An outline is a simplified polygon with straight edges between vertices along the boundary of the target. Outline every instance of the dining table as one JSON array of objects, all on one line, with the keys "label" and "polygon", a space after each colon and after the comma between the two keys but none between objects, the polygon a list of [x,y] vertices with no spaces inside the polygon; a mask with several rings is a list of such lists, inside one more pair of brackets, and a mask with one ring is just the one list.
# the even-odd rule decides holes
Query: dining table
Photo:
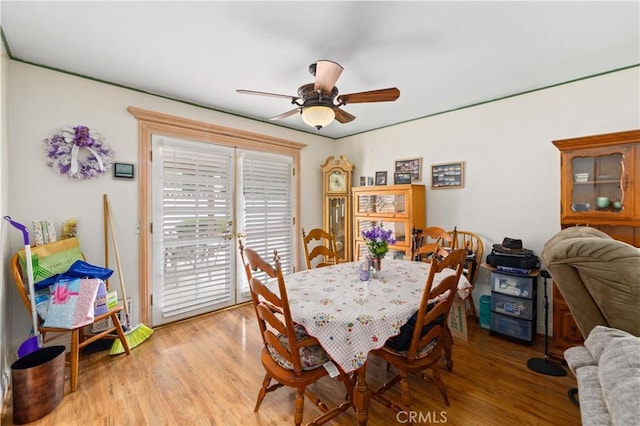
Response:
[{"label": "dining table", "polygon": [[[400,333],[400,329],[418,309],[429,272],[430,263],[384,258],[380,271],[373,274],[365,281],[361,280],[361,272],[364,265],[362,261],[348,262],[295,272],[284,276],[292,318],[297,323],[305,327],[308,334],[315,337],[333,361],[347,373],[358,373],[352,399],[359,426],[367,423],[370,397],[366,382],[366,365],[368,353],[372,350],[381,348],[389,338]],[[461,275],[458,287],[458,294],[463,299],[469,297],[470,282]],[[456,273],[452,270],[448,269],[434,275],[433,287],[437,286],[444,277]],[[272,290],[277,291],[277,283],[271,281]]]}]

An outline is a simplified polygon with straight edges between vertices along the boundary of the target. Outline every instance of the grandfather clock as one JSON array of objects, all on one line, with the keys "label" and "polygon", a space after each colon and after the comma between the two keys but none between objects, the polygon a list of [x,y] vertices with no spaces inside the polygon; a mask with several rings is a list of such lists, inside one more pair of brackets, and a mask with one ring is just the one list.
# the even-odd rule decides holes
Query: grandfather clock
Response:
[{"label": "grandfather clock", "polygon": [[351,205],[352,171],[354,167],[344,155],[337,159],[333,156],[329,156],[325,162],[321,167],[323,174],[323,229],[333,234],[336,239],[336,248],[339,260],[352,261],[352,231],[351,216],[352,218]]}]

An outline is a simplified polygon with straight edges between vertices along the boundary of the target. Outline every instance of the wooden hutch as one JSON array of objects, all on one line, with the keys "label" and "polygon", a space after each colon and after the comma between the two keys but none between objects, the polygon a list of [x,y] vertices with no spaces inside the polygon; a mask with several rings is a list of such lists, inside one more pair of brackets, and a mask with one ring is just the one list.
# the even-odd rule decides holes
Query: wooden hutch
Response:
[{"label": "wooden hutch", "polygon": [[[561,228],[580,225],[596,228],[616,239],[640,248],[640,129],[620,132],[552,141],[561,154]],[[554,284],[553,289],[553,344],[548,354],[555,360],[562,360],[564,351],[570,347],[581,344],[584,340],[570,311],[560,292]]]}]

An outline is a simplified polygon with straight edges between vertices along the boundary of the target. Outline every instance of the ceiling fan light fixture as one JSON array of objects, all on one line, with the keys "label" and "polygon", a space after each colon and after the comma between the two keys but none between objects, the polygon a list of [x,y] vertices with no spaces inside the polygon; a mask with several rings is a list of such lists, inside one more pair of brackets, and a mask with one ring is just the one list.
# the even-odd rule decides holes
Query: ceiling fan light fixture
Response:
[{"label": "ceiling fan light fixture", "polygon": [[320,105],[316,105],[312,106],[304,107],[301,114],[302,115],[302,119],[306,124],[319,130],[324,127],[332,123],[335,118],[335,113],[333,108],[328,106]]}]

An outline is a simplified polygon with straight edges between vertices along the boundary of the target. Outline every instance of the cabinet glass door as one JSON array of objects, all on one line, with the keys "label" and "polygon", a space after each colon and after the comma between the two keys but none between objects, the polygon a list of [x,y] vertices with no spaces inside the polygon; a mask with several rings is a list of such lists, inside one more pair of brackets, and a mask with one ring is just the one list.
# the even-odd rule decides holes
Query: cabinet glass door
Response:
[{"label": "cabinet glass door", "polygon": [[392,229],[392,235],[396,240],[396,244],[388,246],[390,249],[387,255],[392,257],[399,258],[409,257],[410,253],[411,231],[408,227],[408,221],[381,220],[362,218],[357,218],[355,224],[358,241],[356,243],[356,258],[366,257],[368,253],[366,245],[362,239],[362,232],[366,231],[378,226],[382,223],[384,229]]},{"label": "cabinet glass door", "polygon": [[328,223],[329,231],[336,237],[336,251],[339,259],[346,259],[346,244],[350,244],[350,242],[345,241],[347,232],[346,227],[346,197],[333,197],[328,199]]},{"label": "cabinet glass door", "polygon": [[[411,251],[409,248],[401,247],[391,246],[389,250],[385,256],[385,259],[390,258],[402,260],[406,260],[410,259]],[[368,249],[364,241],[358,240],[360,241],[356,241],[356,245],[355,249],[357,254],[355,260],[361,261],[367,258],[369,254]]]},{"label": "cabinet glass door", "polygon": [[625,193],[626,179],[623,153],[613,153],[608,155],[592,156],[576,156],[571,159],[571,176],[573,183],[570,208],[572,212],[599,212],[619,214],[625,209]]},{"label": "cabinet glass door", "polygon": [[389,214],[389,216],[396,217],[407,215],[407,210],[406,194],[402,193],[397,193],[395,194],[357,195],[356,203],[357,213],[361,214],[364,213]]}]

